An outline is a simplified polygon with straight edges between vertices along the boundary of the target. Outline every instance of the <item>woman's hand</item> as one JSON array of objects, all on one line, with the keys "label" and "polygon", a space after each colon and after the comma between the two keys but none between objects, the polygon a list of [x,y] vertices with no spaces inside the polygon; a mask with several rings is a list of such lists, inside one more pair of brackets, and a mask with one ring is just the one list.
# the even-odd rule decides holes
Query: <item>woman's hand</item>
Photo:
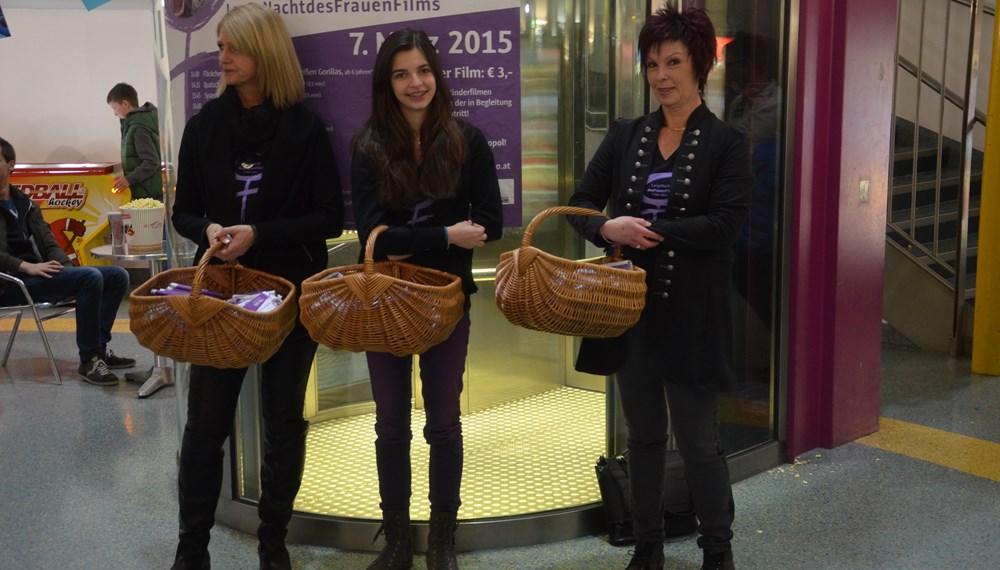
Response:
[{"label": "woman's hand", "polygon": [[[250,225],[244,224],[226,227],[222,227],[218,224],[211,224],[205,232],[209,235],[210,243],[221,241],[226,244],[214,256],[226,262],[235,260],[244,254],[256,241],[256,234]],[[215,234],[210,233],[212,226],[218,226],[218,230],[213,233]]]},{"label": "woman's hand", "polygon": [[447,228],[449,244],[467,249],[471,249],[475,247],[482,247],[485,243],[487,237],[484,226],[474,223],[470,220],[466,220],[457,223]]},{"label": "woman's hand", "polygon": [[645,219],[629,216],[621,216],[609,220],[599,230],[602,237],[613,244],[632,247],[641,250],[655,247],[661,243],[664,237],[647,228],[652,224]]}]

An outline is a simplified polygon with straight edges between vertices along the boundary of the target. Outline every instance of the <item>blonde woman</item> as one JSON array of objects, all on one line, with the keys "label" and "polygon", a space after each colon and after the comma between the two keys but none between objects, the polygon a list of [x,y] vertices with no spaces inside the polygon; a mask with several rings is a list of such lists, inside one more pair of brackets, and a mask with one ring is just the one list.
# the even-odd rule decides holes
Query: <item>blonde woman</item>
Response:
[{"label": "blonde woman", "polygon": [[[216,255],[222,261],[238,260],[242,265],[284,277],[295,284],[326,268],[325,239],[342,233],[343,204],[328,136],[321,121],[302,106],[304,82],[288,31],[278,14],[255,3],[230,9],[217,26],[221,81],[217,99],[210,101],[187,123],[181,143],[173,222],[178,232],[199,245],[195,260],[215,241],[227,243]],[[275,355],[262,364],[260,380],[264,441],[258,526],[260,569],[291,568],[284,537],[301,480],[308,424],[302,417],[305,389],[316,346],[299,322]],[[210,568],[208,545],[222,479],[222,444],[230,432],[245,369],[217,369],[205,366],[191,366],[187,419],[182,442],[179,471],[180,534],[173,569]]]}]

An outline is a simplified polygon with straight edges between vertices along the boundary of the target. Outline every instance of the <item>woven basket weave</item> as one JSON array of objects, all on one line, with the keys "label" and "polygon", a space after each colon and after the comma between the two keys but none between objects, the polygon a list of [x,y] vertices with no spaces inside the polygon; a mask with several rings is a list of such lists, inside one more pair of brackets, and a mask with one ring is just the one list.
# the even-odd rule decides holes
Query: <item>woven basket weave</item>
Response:
[{"label": "woven basket weave", "polygon": [[501,254],[496,270],[496,304],[505,317],[513,324],[534,330],[573,336],[604,338],[619,336],[636,323],[645,304],[645,271],[639,268],[627,270],[608,267],[601,264],[622,259],[618,255],[591,262],[572,261],[549,254],[531,246],[533,232],[545,218],[555,215],[585,215],[604,216],[598,211],[575,207],[552,207],[540,212],[525,229],[520,248]]},{"label": "woven basket weave", "polygon": [[[238,264],[208,264],[222,244],[218,243],[207,250],[195,267],[170,269],[154,276],[134,290],[130,297],[130,327],[140,343],[159,355],[194,364],[225,368],[240,368],[264,362],[276,352],[296,323],[296,289],[290,281],[264,272],[244,267]],[[224,298],[253,291],[272,290],[283,296],[283,301],[271,312],[256,312],[201,293],[202,288],[220,292]],[[153,295],[150,290],[167,287],[171,282],[193,286],[191,295]]]},{"label": "woven basket weave", "polygon": [[400,261],[372,261],[376,237],[388,228],[383,225],[374,229],[368,237],[363,264],[330,268],[303,281],[300,302],[301,319],[313,339],[335,350],[386,352],[399,356],[421,353],[446,339],[462,316],[464,309],[464,295],[460,278],[449,273]]}]

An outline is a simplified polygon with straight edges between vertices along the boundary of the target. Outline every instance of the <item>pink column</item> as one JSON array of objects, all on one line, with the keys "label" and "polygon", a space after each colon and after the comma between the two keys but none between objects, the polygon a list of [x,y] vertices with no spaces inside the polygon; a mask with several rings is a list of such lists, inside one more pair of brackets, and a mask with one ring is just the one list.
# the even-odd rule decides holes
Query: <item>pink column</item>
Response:
[{"label": "pink column", "polygon": [[788,346],[787,451],[790,457],[816,447],[833,447],[878,430],[885,217],[889,181],[890,135],[893,123],[893,87],[897,0],[800,0],[795,127],[793,144],[792,213]]}]

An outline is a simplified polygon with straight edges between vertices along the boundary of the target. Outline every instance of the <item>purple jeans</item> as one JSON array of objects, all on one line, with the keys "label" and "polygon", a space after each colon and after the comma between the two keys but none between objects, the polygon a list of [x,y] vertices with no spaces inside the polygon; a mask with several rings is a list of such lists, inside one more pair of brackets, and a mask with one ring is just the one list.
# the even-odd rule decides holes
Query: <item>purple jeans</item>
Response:
[{"label": "purple jeans", "polygon": [[[429,466],[429,497],[432,510],[456,513],[461,503],[459,495],[463,465],[463,441],[460,414],[460,397],[462,390],[470,327],[470,318],[467,310],[450,336],[418,357],[426,418],[424,437],[430,447]],[[388,353],[366,352],[373,396],[376,406],[376,458],[382,511],[408,510],[411,496],[411,465],[410,461],[412,377],[413,356],[396,357]]]}]

